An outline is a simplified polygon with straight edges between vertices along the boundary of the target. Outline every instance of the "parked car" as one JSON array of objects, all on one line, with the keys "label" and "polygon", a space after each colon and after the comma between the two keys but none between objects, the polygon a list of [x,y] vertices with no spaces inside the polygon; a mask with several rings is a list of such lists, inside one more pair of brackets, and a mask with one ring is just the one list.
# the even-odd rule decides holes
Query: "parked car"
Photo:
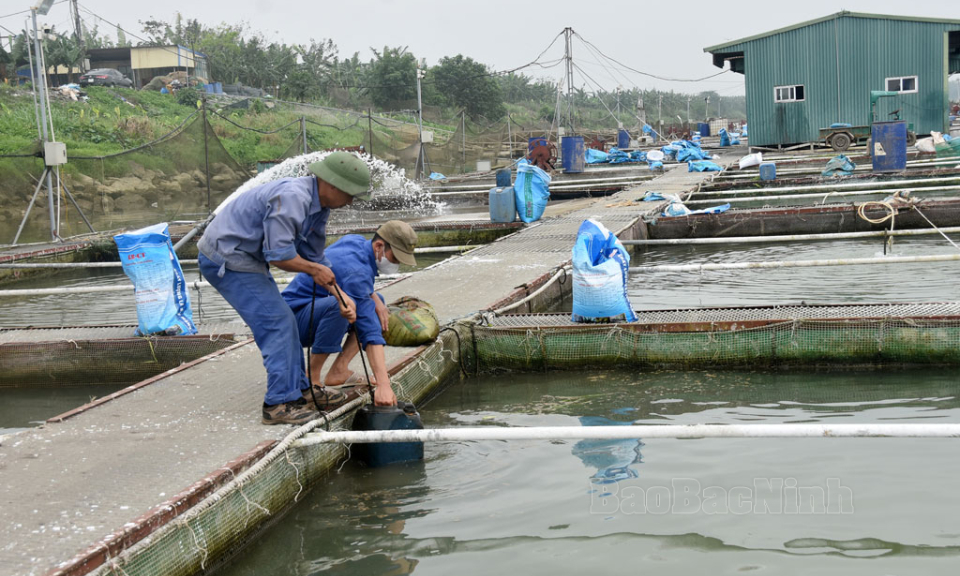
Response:
[{"label": "parked car", "polygon": [[81,87],[94,85],[101,86],[116,86],[131,87],[133,82],[117,70],[113,69],[95,69],[85,73],[80,76],[79,83]]}]

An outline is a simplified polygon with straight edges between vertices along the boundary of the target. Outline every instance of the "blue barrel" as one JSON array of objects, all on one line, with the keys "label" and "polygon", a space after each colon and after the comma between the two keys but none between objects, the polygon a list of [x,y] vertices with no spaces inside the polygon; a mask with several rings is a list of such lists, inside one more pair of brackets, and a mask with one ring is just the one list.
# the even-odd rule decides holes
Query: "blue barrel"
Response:
[{"label": "blue barrel", "polygon": [[776,179],[776,164],[771,162],[761,163],[759,169],[760,179],[763,181],[771,181]]},{"label": "blue barrel", "polygon": [[871,136],[871,158],[874,172],[891,172],[902,171],[906,169],[907,153],[907,124],[901,120],[893,122],[877,122],[872,125]]},{"label": "blue barrel", "polygon": [[516,218],[516,205],[515,190],[511,185],[506,187],[496,187],[491,189],[489,193],[489,209],[491,222],[498,223],[508,223],[513,222]]},{"label": "blue barrel", "polygon": [[709,123],[698,123],[697,126],[698,126],[697,131],[699,131],[702,137],[710,137],[710,127]]},{"label": "blue barrel", "polygon": [[511,169],[502,169],[496,172],[496,186],[500,188],[508,187],[512,185],[511,178]]},{"label": "blue barrel", "polygon": [[528,143],[528,152],[533,151],[535,147],[542,146],[546,146],[548,143],[548,139],[545,137],[532,137],[534,138],[529,138]]},{"label": "blue barrel", "polygon": [[[355,412],[352,429],[358,431],[411,430],[424,428],[419,414],[413,404],[401,401],[395,406],[383,406],[365,405]],[[402,443],[373,443],[353,445],[351,456],[369,467],[378,467],[396,463],[424,460],[424,443],[412,442]]]},{"label": "blue barrel", "polygon": [[584,140],[583,136],[568,136],[561,139],[561,155],[563,171],[566,173],[583,173],[585,166],[585,156],[586,152]]},{"label": "blue barrel", "polygon": [[621,128],[618,132],[617,146],[622,150],[630,147],[630,135],[628,131]]}]

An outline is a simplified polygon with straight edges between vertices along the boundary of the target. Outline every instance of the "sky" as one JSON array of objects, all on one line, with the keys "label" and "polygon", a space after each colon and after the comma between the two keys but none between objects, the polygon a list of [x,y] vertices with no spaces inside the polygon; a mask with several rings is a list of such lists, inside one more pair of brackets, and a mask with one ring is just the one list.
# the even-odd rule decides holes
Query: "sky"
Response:
[{"label": "sky", "polygon": [[[748,0],[734,2],[676,1],[599,2],[556,0],[541,3],[495,0],[468,3],[457,0],[386,0],[277,2],[270,0],[165,0],[159,3],[124,0],[80,0],[81,15],[89,24],[96,21],[89,11],[136,34],[141,34],[140,21],[152,18],[173,21],[177,12],[208,25],[245,23],[269,40],[292,44],[332,38],[343,58],[358,52],[364,62],[372,57],[371,48],[404,46],[433,66],[441,57],[462,54],[498,70],[509,70],[533,61],[566,26],[600,50],[630,68],[665,78],[699,79],[719,72],[703,48],[846,10],[857,12],[960,19],[955,0],[930,0],[916,4],[883,0],[777,2]],[[731,73],[698,82],[672,82],[640,75],[603,60],[575,37],[572,57],[581,70],[574,70],[574,84],[589,91],[635,88],[696,93],[712,89],[722,96],[743,94],[743,76]],[[35,0],[0,0],[0,25],[20,30],[27,15],[3,16],[28,8]],[[60,0],[42,20],[63,30],[73,30],[67,1]],[[558,80],[562,77],[563,66],[548,69],[528,68],[526,74]],[[541,58],[541,62],[555,61],[563,55],[563,37]],[[100,31],[115,35],[112,25],[100,22]]]}]

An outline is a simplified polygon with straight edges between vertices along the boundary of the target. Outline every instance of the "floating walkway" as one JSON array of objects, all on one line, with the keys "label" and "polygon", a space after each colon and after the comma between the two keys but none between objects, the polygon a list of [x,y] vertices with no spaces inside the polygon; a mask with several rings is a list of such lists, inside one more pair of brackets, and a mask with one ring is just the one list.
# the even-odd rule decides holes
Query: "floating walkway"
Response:
[{"label": "floating walkway", "polygon": [[[0,564],[5,572],[18,575],[143,574],[193,574],[209,568],[251,537],[259,526],[282,513],[345,452],[341,445],[293,449],[293,441],[315,427],[346,427],[354,409],[364,402],[357,387],[349,390],[355,400],[337,412],[298,429],[259,424],[265,377],[258,348],[250,341],[241,341],[71,412],[51,419],[46,425],[0,439]],[[636,237],[641,216],[654,213],[663,203],[640,203],[647,188],[669,193],[686,193],[713,175],[672,168],[647,187],[625,191],[611,198],[554,204],[541,222],[388,286],[382,291],[388,301],[413,294],[433,304],[443,324],[525,298],[545,285],[569,259],[576,232],[583,219],[593,216],[626,239]],[[388,363],[400,398],[418,401],[458,368],[461,358],[460,333],[450,328],[432,346],[413,349],[388,348]],[[526,309],[539,312],[569,292],[569,283],[557,282],[526,303]]]}]

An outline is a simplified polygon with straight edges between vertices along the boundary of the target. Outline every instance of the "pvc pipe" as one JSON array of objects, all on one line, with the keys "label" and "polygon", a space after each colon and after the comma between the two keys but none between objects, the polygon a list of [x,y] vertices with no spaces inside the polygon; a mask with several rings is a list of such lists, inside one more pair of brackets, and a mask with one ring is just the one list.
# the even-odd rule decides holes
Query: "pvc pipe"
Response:
[{"label": "pvc pipe", "polygon": [[[821,167],[793,168],[779,169],[780,166],[791,163],[780,162],[770,159],[769,161],[778,164],[777,176],[799,174],[812,174],[819,175],[822,171]],[[923,168],[933,166],[937,166],[954,165],[958,164],[958,160],[942,160],[916,160],[907,162],[908,168]],[[744,171],[724,173],[718,179],[723,180],[754,179],[758,176],[758,171]],[[867,172],[872,171],[872,166],[862,164],[854,168],[854,172]],[[765,158],[765,162],[769,160]],[[830,158],[823,158],[826,160]]]},{"label": "pvc pipe", "polygon": [[[895,189],[887,190],[872,190],[837,192],[800,194],[744,197],[728,198],[718,198],[686,201],[685,204],[706,204],[729,203],[739,203],[772,200],[799,199],[823,197],[824,201],[830,197],[863,196],[890,194]],[[945,186],[941,187],[919,188],[911,188],[897,189],[896,191],[913,193],[914,192],[947,192],[960,190],[960,186]]]},{"label": "pvc pipe", "polygon": [[813,241],[843,239],[875,237],[927,235],[941,233],[960,233],[960,227],[948,227],[939,229],[915,229],[887,231],[888,230],[842,233],[809,234],[736,237],[690,238],[633,240],[622,240],[621,243],[625,245],[677,245],[702,244],[753,243],[764,243],[802,241]]},{"label": "pvc pipe", "polygon": [[[121,267],[122,263],[118,261],[116,262],[78,262],[68,263],[62,262],[40,263],[4,263],[0,264],[0,269],[71,269],[78,268],[82,269],[91,268],[114,268]],[[197,259],[188,260],[179,260],[180,264],[197,264]]]},{"label": "pvc pipe", "polygon": [[884,190],[892,188],[900,188],[912,184],[921,184],[926,183],[939,184],[960,182],[960,176],[949,177],[892,181],[882,182],[853,182],[837,184],[828,184],[801,186],[795,186],[773,187],[761,189],[754,188],[713,191],[700,191],[699,195],[708,196],[731,195],[742,195],[755,194],[759,191],[785,191],[844,190],[850,189],[869,190]]},{"label": "pvc pipe", "polygon": [[564,266],[558,270],[558,272],[539,288],[524,298],[514,303],[505,306],[493,311],[494,314],[499,315],[519,307],[538,296],[554,283],[563,275],[567,275],[569,270],[572,269],[568,266]]},{"label": "pvc pipe", "polygon": [[897,438],[960,438],[960,424],[889,424],[865,423],[861,424],[733,424],[727,425],[705,424],[675,425],[583,426],[545,427],[504,427],[496,426],[402,430],[318,432],[308,434],[294,443],[295,448],[327,443],[444,442],[525,440],[575,440],[592,439],[599,440],[638,439],[753,438],[855,438],[874,437]]},{"label": "pvc pipe", "polygon": [[[638,179],[625,182],[603,184],[603,183],[583,185],[576,185],[572,184],[566,185],[551,185],[549,190],[554,191],[574,190],[572,191],[585,190],[583,191],[600,188],[625,187],[646,182],[652,179]],[[478,195],[476,194],[489,194],[490,188],[480,189],[458,191],[431,192],[430,196]]]},{"label": "pvc pipe", "polygon": [[[98,268],[117,268],[122,266],[122,262],[76,262],[68,263],[62,262],[40,263],[0,263],[0,269],[75,269]],[[434,247],[416,248],[414,253],[446,253],[466,251],[486,245],[484,244],[472,245],[444,246]],[[197,259],[183,259],[179,261],[181,265],[187,264],[191,265],[199,263]]]},{"label": "pvc pipe", "polygon": [[675,265],[660,265],[628,268],[631,273],[662,272],[697,272],[717,270],[787,268],[806,267],[885,264],[926,263],[937,262],[960,261],[960,254],[947,254],[943,255],[919,256],[893,256],[874,258],[835,259],[821,260],[754,262],[703,264]]},{"label": "pvc pipe", "polygon": [[[554,180],[553,183],[557,185],[580,184],[601,184],[607,182],[621,181],[626,180],[630,181],[635,180],[651,180],[656,176],[640,175],[634,176],[615,177],[603,178],[585,178],[581,180],[572,179],[570,180]],[[434,194],[438,192],[443,192],[467,190],[476,190],[479,184],[469,184],[467,185],[440,185],[436,187],[436,191],[428,188],[424,189],[429,193]]]}]

